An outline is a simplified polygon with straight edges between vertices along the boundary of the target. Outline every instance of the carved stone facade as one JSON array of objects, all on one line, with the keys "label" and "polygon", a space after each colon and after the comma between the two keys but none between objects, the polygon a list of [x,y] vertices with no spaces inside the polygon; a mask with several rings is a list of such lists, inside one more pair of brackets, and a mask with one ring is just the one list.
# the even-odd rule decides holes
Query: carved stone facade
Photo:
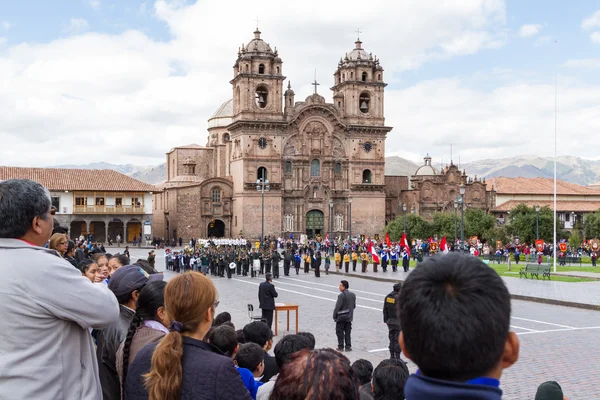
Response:
[{"label": "carved stone facade", "polygon": [[[378,59],[365,51],[360,40],[356,41],[355,48],[341,59],[334,75],[333,103],[329,103],[316,91],[303,101],[297,102],[290,83],[284,93],[282,62],[277,51],[261,39],[258,29],[254,39],[239,50],[231,82],[233,99],[223,104],[209,121],[209,140],[206,147],[193,145],[175,148],[167,154],[168,178],[161,193],[155,194],[154,232],[164,232],[164,237],[205,237],[210,234],[256,238],[261,236],[264,205],[264,235],[330,234],[344,237],[350,233],[370,235],[382,232],[385,225],[386,198],[384,172],[386,135],[393,128],[384,126],[384,91],[383,70]],[[268,192],[257,191],[257,180],[268,179]]]},{"label": "carved stone facade", "polygon": [[[466,171],[462,171],[452,163],[438,172],[431,164],[431,157],[427,156],[424,159],[424,165],[420,167],[410,179],[410,187],[401,190],[388,193],[388,206],[386,210],[386,219],[389,221],[403,214],[402,205],[406,205],[407,213],[415,213],[430,221],[436,212],[444,212],[453,213],[455,200],[457,204],[460,212],[460,186],[464,185],[465,192],[463,197],[465,210],[469,208],[481,209],[490,212],[495,206],[495,190],[487,190],[485,179],[471,178],[467,177]],[[387,181],[393,177],[386,177]]]}]

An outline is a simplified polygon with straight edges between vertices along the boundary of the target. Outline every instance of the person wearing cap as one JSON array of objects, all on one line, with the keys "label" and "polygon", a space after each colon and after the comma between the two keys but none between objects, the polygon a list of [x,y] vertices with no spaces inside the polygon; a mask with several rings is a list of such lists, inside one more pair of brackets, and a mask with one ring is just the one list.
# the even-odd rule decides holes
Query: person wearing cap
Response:
[{"label": "person wearing cap", "polygon": [[398,312],[397,303],[398,297],[401,287],[401,283],[397,283],[393,285],[393,291],[385,297],[383,309],[383,319],[388,328],[389,345],[390,357],[393,359],[400,359],[401,350],[398,339],[401,329],[400,320],[398,317]]},{"label": "person wearing cap", "polygon": [[548,381],[541,384],[538,388],[535,396],[535,400],[569,400],[563,393],[561,386],[555,381]]},{"label": "person wearing cap", "polygon": [[136,302],[143,287],[150,282],[164,279],[162,274],[155,274],[149,275],[144,269],[137,265],[128,265],[120,268],[111,276],[108,287],[116,297],[120,307],[119,317],[116,322],[102,330],[96,332],[97,344],[97,355],[99,367],[99,373],[103,396],[103,400],[121,400],[120,382],[116,366],[116,354],[121,344],[126,338],[128,330],[136,310]]},{"label": "person wearing cap", "polygon": [[13,179],[0,182],[0,268],[2,275],[0,282],[0,316],[2,335],[0,342],[0,397],[15,399],[71,399],[96,400],[102,395],[93,341],[88,330],[93,327],[100,328],[112,324],[118,317],[118,304],[113,294],[103,285],[96,285],[54,251],[43,247],[52,235],[51,197],[48,190],[38,183],[24,179]]}]

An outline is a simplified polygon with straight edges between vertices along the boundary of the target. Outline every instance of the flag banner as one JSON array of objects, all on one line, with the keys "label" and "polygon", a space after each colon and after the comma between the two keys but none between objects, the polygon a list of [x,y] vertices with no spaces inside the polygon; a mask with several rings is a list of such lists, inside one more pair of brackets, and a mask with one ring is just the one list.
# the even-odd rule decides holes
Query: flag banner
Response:
[{"label": "flag banner", "polygon": [[539,252],[543,252],[544,248],[544,241],[542,240],[536,240],[535,242],[536,246],[536,250]]},{"label": "flag banner", "polygon": [[447,242],[446,236],[443,236],[443,237],[440,244],[440,250],[445,254],[447,254],[449,251],[448,247]]},{"label": "flag banner", "polygon": [[431,252],[436,252],[438,248],[438,243],[436,242],[431,242],[430,244],[430,248]]},{"label": "flag banner", "polygon": [[566,252],[567,250],[567,244],[563,242],[559,244],[560,251],[562,252]]},{"label": "flag banner", "polygon": [[389,234],[389,232],[386,232],[385,241],[387,246],[390,247],[391,247],[391,240]]},{"label": "flag banner", "polygon": [[403,232],[400,245],[405,248],[408,255],[410,258],[410,247],[409,247],[407,239],[406,234],[407,233]]},{"label": "flag banner", "polygon": [[476,246],[478,243],[478,236],[472,236],[471,235],[470,240],[471,245]]}]

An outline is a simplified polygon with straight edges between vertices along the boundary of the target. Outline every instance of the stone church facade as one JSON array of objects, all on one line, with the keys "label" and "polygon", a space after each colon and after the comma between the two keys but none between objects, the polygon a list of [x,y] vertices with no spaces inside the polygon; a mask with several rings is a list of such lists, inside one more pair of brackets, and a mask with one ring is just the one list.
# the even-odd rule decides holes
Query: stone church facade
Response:
[{"label": "stone church facade", "polygon": [[261,236],[264,206],[264,235],[324,235],[330,231],[334,237],[361,234],[370,236],[382,232],[386,222],[385,157],[385,138],[392,128],[385,126],[384,109],[384,71],[378,59],[363,49],[361,40],[357,40],[353,49],[340,59],[334,74],[333,102],[329,103],[316,90],[303,101],[296,101],[290,83],[284,92],[283,62],[277,51],[261,38],[261,32],[256,29],[253,40],[239,50],[231,82],[233,98],[220,106],[208,123],[209,140],[206,146],[192,145],[177,147],[167,153],[167,180],[154,195],[154,231],[157,236],[182,238],[216,236],[256,238]]}]

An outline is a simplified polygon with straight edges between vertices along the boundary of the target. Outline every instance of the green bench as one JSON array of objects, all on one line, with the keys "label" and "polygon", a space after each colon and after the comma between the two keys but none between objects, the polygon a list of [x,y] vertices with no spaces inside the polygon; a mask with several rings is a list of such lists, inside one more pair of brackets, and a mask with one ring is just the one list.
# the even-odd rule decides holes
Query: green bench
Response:
[{"label": "green bench", "polygon": [[[581,257],[573,256],[566,256],[568,257],[564,257],[564,259],[565,263],[570,265],[575,264],[583,265],[582,264],[582,259]],[[559,261],[562,258],[558,258]]]},{"label": "green bench", "polygon": [[523,277],[527,278],[528,273],[531,279],[535,276],[538,280],[541,273],[544,280],[547,277],[550,281],[550,266],[547,264],[533,264],[529,263],[525,265],[525,268],[521,268],[519,272],[519,278]]}]

